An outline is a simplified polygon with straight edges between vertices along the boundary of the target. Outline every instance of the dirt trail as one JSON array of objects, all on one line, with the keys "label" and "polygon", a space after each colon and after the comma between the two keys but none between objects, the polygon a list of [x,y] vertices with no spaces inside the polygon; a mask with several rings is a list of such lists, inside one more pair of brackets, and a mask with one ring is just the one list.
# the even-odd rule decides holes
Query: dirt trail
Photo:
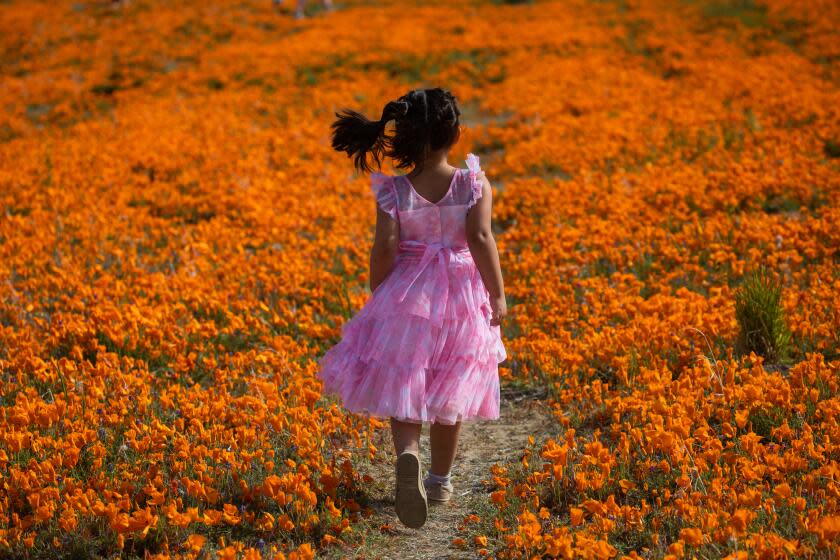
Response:
[{"label": "dirt trail", "polygon": [[[529,434],[537,436],[550,432],[555,423],[544,404],[526,396],[502,392],[500,420],[475,422],[463,426],[452,478],[456,493],[449,504],[430,503],[429,518],[423,528],[415,530],[402,526],[393,511],[394,479],[390,434],[381,443],[380,449],[386,449],[391,453],[360,472],[373,476],[370,493],[375,514],[362,522],[360,529],[366,533],[365,543],[357,549],[344,551],[345,557],[376,559],[448,559],[477,558],[477,554],[469,550],[461,550],[451,546],[452,539],[458,536],[457,525],[478,506],[488,501],[488,493],[481,481],[490,477],[490,467],[495,463],[517,458],[526,445]],[[424,426],[421,438],[421,459],[425,474],[430,462],[429,451],[428,426]],[[382,534],[378,528],[386,523],[395,529],[389,534]]]}]

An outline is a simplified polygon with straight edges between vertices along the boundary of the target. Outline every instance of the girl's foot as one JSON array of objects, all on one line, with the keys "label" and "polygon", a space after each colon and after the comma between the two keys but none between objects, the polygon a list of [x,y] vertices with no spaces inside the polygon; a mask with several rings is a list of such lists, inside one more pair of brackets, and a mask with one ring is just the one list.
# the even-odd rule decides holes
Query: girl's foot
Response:
[{"label": "girl's foot", "polygon": [[396,484],[395,507],[398,518],[406,526],[412,528],[418,528],[423,526],[426,520],[428,512],[428,506],[425,488],[421,479],[421,471],[419,457],[415,452],[406,451],[399,455],[396,464]]},{"label": "girl's foot", "polygon": [[426,491],[427,499],[436,502],[446,502],[450,501],[454,488],[450,481],[444,482],[433,481],[428,476],[424,481],[424,486]]}]

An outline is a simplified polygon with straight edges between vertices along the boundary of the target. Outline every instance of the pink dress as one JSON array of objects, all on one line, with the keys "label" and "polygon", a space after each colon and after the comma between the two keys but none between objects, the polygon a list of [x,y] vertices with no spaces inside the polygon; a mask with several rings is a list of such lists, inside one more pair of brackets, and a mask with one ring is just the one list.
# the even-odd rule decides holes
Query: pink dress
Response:
[{"label": "pink dress", "polygon": [[490,326],[491,310],[488,293],[466,243],[465,220],[467,211],[482,195],[481,170],[476,155],[468,154],[467,169],[457,169],[445,196],[435,204],[423,198],[404,175],[390,176],[377,171],[371,174],[372,189],[379,206],[400,224],[399,250],[392,269],[357,314],[342,326],[342,339],[320,358],[318,377],[323,381],[324,393],[339,395],[346,409],[382,418],[392,417],[407,422],[434,422],[449,424],[478,418],[498,420],[500,399],[498,364],[507,358],[498,325]]}]

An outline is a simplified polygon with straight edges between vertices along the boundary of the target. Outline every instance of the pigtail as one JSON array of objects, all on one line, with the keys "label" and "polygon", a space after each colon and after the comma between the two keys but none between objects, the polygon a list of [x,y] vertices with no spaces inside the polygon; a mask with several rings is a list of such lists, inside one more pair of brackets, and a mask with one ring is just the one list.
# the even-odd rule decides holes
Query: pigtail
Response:
[{"label": "pigtail", "polygon": [[360,113],[350,109],[345,109],[336,114],[337,119],[331,126],[333,131],[332,140],[332,146],[336,151],[345,152],[350,157],[354,157],[354,165],[359,171],[370,172],[372,168],[368,161],[368,155],[377,169],[381,166],[381,160],[388,143],[388,139],[385,134],[385,128],[388,121],[406,114],[408,110],[408,102],[399,100],[390,102],[384,107],[381,118],[377,121],[371,121]]}]

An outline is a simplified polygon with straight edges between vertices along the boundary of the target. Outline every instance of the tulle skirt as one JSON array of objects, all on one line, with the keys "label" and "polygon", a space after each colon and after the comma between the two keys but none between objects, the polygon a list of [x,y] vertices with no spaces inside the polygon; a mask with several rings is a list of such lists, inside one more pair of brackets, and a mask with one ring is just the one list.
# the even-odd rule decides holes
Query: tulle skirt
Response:
[{"label": "tulle skirt", "polygon": [[321,357],[317,376],[323,381],[324,393],[338,395],[346,409],[384,419],[389,417],[408,422],[434,422],[451,425],[457,422],[478,419],[498,419],[500,398],[498,364],[507,358],[498,326],[491,326],[489,296],[470,254],[451,252],[446,263],[441,259],[422,267],[418,255],[408,252],[399,253],[391,271],[356,315],[342,326],[342,339]]}]

